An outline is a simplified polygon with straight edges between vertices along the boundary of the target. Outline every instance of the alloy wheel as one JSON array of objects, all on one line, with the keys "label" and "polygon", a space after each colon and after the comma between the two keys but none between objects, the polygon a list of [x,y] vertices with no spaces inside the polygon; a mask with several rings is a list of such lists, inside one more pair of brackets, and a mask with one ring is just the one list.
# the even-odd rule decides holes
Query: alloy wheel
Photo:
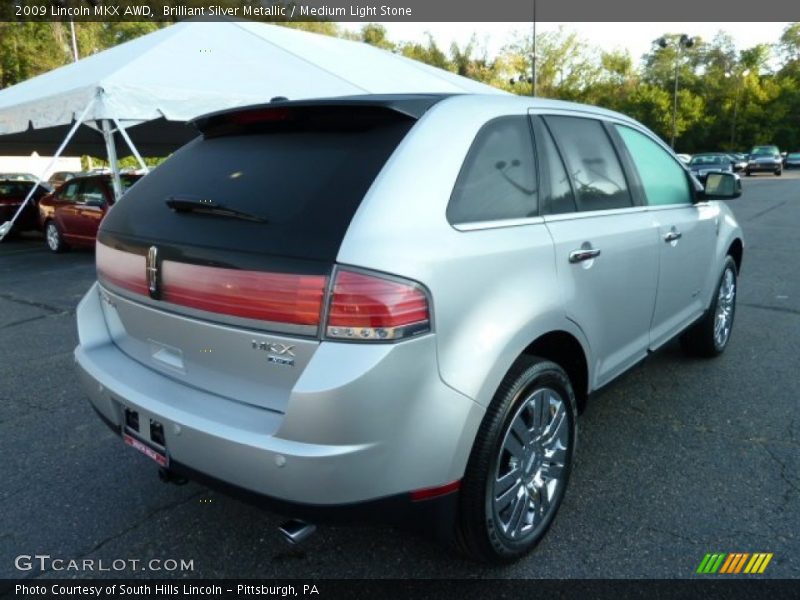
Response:
[{"label": "alloy wheel", "polygon": [[727,267],[723,275],[718,294],[714,327],[714,341],[717,347],[721,348],[725,346],[729,338],[732,327],[733,317],[735,306],[736,283],[733,268]]},{"label": "alloy wheel", "polygon": [[510,540],[518,541],[535,533],[546,521],[564,487],[570,440],[567,411],[569,407],[557,390],[543,386],[531,392],[511,419],[498,455],[494,481],[491,487],[491,509],[500,533]]},{"label": "alloy wheel", "polygon": [[57,228],[54,223],[51,222],[47,224],[46,238],[48,246],[51,250],[55,252],[59,249],[60,241],[60,236]]}]

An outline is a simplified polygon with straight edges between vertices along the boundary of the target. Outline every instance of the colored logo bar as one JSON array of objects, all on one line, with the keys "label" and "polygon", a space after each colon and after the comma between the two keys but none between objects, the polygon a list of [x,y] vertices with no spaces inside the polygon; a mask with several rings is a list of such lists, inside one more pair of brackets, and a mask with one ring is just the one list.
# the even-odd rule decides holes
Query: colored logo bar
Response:
[{"label": "colored logo bar", "polygon": [[696,570],[698,574],[737,574],[741,573],[750,574],[760,574],[764,572],[767,566],[773,557],[773,553],[707,553]]}]

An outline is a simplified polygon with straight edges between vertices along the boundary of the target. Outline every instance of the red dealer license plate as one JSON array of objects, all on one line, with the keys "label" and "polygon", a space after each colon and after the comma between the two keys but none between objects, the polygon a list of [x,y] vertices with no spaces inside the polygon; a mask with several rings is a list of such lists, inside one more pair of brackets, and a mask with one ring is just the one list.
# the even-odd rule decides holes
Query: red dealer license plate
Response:
[{"label": "red dealer license plate", "polygon": [[123,433],[123,439],[126,444],[146,455],[162,467],[168,467],[169,462],[168,457],[166,454],[159,452],[148,445],[127,433]]}]

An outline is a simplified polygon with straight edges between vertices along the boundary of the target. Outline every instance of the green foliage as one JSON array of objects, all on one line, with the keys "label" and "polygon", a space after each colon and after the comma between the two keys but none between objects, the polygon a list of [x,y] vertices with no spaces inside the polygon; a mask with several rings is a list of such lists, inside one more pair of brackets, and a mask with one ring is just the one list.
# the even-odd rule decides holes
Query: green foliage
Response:
[{"label": "green foliage", "polygon": [[[711,150],[744,150],[757,143],[775,143],[785,150],[800,150],[800,22],[788,25],[775,46],[763,44],[737,51],[731,36],[721,31],[710,41],[699,39],[689,48],[679,47],[680,34],[664,32],[665,47],[655,42],[638,65],[627,51],[599,51],[565,28],[538,34],[536,46],[536,95],[598,105],[625,113],[645,124],[668,142],[672,138],[676,71],[678,78],[677,109],[675,122],[676,148],[684,152]],[[298,29],[359,41],[526,96],[533,91],[532,43],[529,31],[514,36],[496,58],[489,58],[474,36],[467,44],[443,49],[429,33],[422,42],[394,42],[381,24],[366,24],[357,32],[345,30],[336,23],[321,21],[280,23]],[[18,23],[0,21],[0,89],[71,62],[72,56],[68,23]],[[145,34],[166,24],[149,23],[76,23],[80,56],[85,56]],[[257,0],[220,0],[226,4],[243,5]]]}]

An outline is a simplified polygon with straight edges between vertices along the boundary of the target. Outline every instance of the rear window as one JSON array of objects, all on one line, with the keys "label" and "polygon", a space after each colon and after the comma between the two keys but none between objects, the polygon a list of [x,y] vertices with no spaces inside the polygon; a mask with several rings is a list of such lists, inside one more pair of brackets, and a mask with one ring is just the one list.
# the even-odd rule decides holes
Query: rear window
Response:
[{"label": "rear window", "polygon": [[0,181],[0,198],[13,198],[24,197],[30,190],[31,184],[13,181]]},{"label": "rear window", "polygon": [[757,146],[752,149],[751,154],[760,156],[767,155],[772,155],[779,154],[779,150],[778,150],[777,146]]},{"label": "rear window", "polygon": [[719,155],[708,155],[704,156],[696,156],[692,158],[689,164],[692,166],[713,165],[722,164],[726,164],[730,162],[730,159],[727,157]]},{"label": "rear window", "polygon": [[[207,135],[188,144],[134,186],[108,215],[102,224],[102,231],[144,241],[158,241],[298,258],[333,261],[350,222],[362,199],[386,161],[413,124],[414,119],[385,110],[378,117],[366,106],[347,114],[337,114],[335,119],[304,119],[280,123],[277,127],[260,126],[252,133],[243,132],[241,127],[231,128],[227,135]],[[216,215],[174,212],[164,203],[171,198],[209,201],[259,218],[251,221]]]}]

